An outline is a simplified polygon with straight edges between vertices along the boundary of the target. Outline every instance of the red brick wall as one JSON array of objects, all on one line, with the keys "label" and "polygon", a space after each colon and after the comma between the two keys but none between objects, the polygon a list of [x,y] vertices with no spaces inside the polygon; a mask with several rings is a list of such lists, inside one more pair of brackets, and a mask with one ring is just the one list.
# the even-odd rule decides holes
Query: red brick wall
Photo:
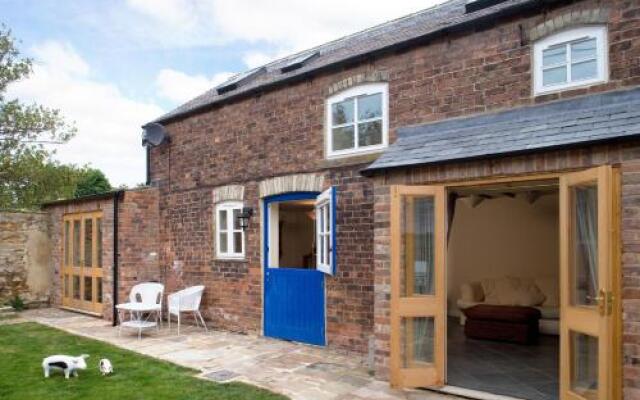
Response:
[{"label": "red brick wall", "polygon": [[[606,1],[586,0],[549,8],[542,12],[514,17],[478,31],[450,34],[423,46],[370,59],[360,64],[319,75],[301,83],[291,84],[225,105],[167,124],[173,142],[151,151],[151,178],[160,191],[161,264],[176,272],[174,282],[207,283],[204,306],[208,315],[219,328],[259,332],[261,325],[261,280],[259,215],[253,217],[254,224],[247,233],[249,255],[245,262],[220,262],[213,259],[211,190],[222,185],[236,184],[245,185],[245,203],[258,210],[257,183],[266,178],[304,172],[325,173],[343,196],[352,190],[370,192],[372,185],[356,173],[366,159],[331,161],[324,160],[324,104],[329,88],[335,83],[360,74],[381,73],[389,83],[390,136],[392,142],[398,127],[459,116],[496,110],[640,84],[640,5],[635,1],[610,0]],[[610,83],[534,99],[531,89],[531,48],[526,33],[541,23],[573,10],[588,10],[609,7]],[[340,201],[344,212],[353,219],[339,223],[340,274],[327,283],[328,342],[335,347],[364,353],[374,318],[372,298],[374,256],[366,249],[372,249],[373,204],[370,196],[358,194]]]},{"label": "red brick wall", "polygon": [[[159,217],[158,190],[154,188],[146,188],[138,190],[125,191],[119,204],[118,215],[118,226],[119,280],[118,284],[119,294],[118,299],[120,303],[127,301],[131,287],[140,282],[158,281],[164,283],[165,277],[165,271],[160,268],[159,257],[160,248],[159,237]],[[113,291],[110,286],[109,292]]]}]

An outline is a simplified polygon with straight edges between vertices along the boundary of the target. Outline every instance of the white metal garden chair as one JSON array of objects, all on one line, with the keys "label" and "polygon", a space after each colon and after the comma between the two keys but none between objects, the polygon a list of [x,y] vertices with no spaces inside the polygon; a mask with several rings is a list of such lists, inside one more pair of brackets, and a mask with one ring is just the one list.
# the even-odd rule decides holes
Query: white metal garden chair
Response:
[{"label": "white metal garden chair", "polygon": [[167,304],[169,329],[171,329],[171,316],[173,315],[177,316],[178,326],[178,336],[180,333],[181,318],[179,314],[192,312],[197,326],[199,326],[201,322],[205,330],[205,332],[208,331],[204,320],[199,310],[202,296],[205,287],[201,285],[197,286],[193,286],[168,295]]},{"label": "white metal garden chair", "polygon": [[[142,330],[146,328],[158,327],[162,320],[162,301],[164,290],[164,284],[148,282],[135,285],[131,290],[128,303],[118,304],[116,307],[118,311],[119,327],[119,335],[123,326],[133,328],[138,330],[138,337],[140,340]],[[121,314],[125,313],[125,321]],[[128,320],[126,317],[128,312]],[[152,316],[155,320],[151,320]]]}]

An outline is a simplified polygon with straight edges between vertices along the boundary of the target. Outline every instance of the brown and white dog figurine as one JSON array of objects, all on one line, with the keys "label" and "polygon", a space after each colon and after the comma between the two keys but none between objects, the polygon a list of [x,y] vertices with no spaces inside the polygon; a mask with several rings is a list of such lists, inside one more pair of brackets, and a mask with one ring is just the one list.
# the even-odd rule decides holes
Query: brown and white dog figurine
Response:
[{"label": "brown and white dog figurine", "polygon": [[109,359],[104,358],[99,361],[99,368],[102,375],[105,376],[110,374],[113,373],[113,367]]}]

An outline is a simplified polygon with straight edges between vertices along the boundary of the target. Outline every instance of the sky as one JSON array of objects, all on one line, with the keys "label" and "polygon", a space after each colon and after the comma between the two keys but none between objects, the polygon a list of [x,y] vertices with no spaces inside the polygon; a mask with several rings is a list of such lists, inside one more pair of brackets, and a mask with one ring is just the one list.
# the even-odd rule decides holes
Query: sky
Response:
[{"label": "sky", "polygon": [[432,6],[444,0],[405,0],[393,2],[376,0],[93,0],[0,0],[0,22],[10,28],[23,54],[35,60],[32,76],[9,87],[8,97],[59,109],[68,121],[75,123],[79,133],[69,142],[55,147],[57,159],[62,162],[95,167],[103,170],[114,186],[139,184],[145,181],[145,154],[141,144],[141,126],[220,83],[234,74],[287,55]]}]

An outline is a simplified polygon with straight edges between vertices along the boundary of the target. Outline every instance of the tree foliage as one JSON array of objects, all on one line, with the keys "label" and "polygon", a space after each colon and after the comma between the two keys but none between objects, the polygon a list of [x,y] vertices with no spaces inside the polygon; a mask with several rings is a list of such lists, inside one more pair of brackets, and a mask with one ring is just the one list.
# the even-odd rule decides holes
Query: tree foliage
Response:
[{"label": "tree foliage", "polygon": [[[76,131],[75,126],[65,121],[58,110],[52,109],[36,104],[24,104],[16,99],[7,99],[7,90],[9,85],[29,76],[32,71],[32,59],[21,56],[11,32],[5,26],[0,24],[0,209],[33,209],[43,202],[72,197],[79,193],[109,190],[111,186],[102,173],[94,169],[61,164],[51,159],[54,152],[52,145],[59,145],[65,143],[73,137]],[[81,182],[82,188],[76,188]]]},{"label": "tree foliage", "polygon": [[88,168],[83,171],[77,183],[75,191],[75,197],[80,197],[104,193],[110,191],[112,188],[110,183],[102,171],[96,169]]}]

